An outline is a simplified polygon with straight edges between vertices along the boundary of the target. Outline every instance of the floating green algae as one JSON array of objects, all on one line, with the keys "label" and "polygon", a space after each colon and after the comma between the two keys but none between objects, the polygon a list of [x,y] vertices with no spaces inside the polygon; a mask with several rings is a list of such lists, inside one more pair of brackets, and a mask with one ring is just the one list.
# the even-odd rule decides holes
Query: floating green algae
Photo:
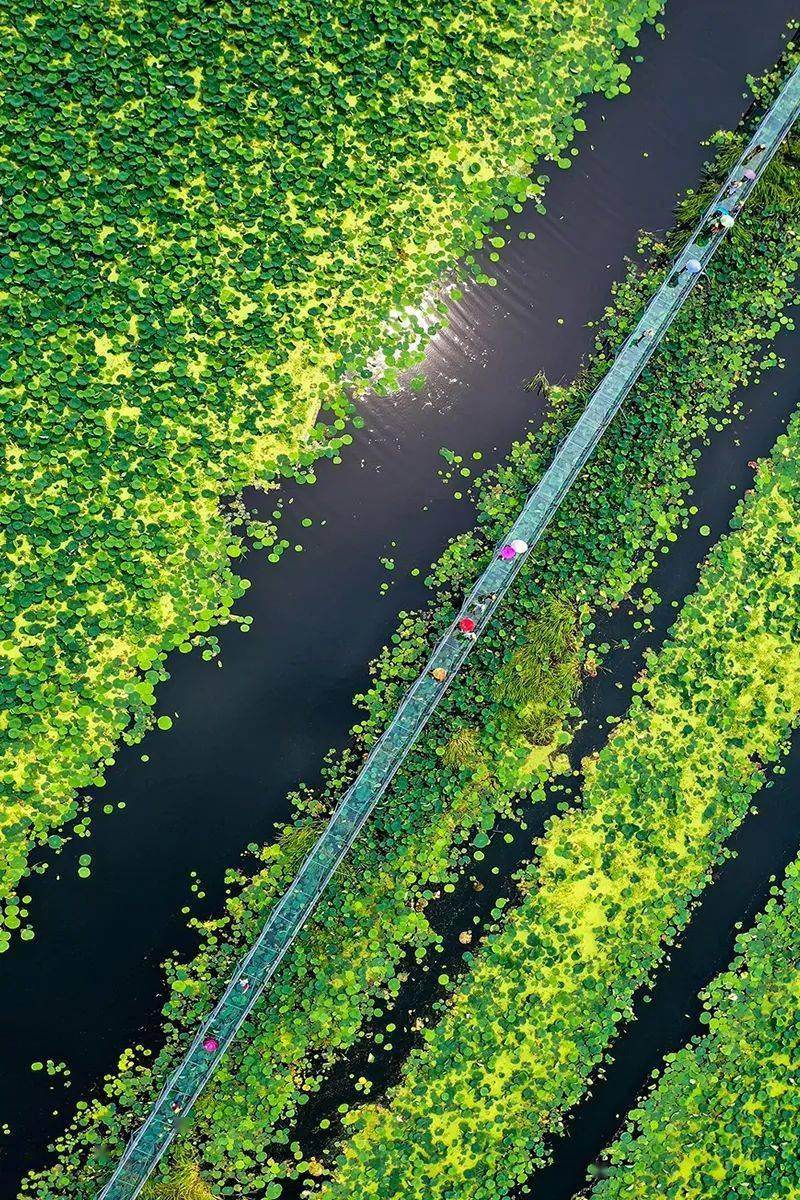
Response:
[{"label": "floating green algae", "polygon": [[[314,459],[349,444],[343,376],[362,389],[371,380],[367,360],[380,348],[392,370],[416,360],[421,325],[412,314],[441,273],[481,239],[498,207],[542,191],[529,174],[532,164],[564,152],[582,93],[624,91],[629,70],[617,52],[659,8],[657,0],[537,0],[523,7],[496,0],[438,4],[435,20],[425,4],[378,1],[360,9],[294,0],[289,5],[115,0],[22,0],[0,18],[0,60],[5,69],[0,114],[0,363],[6,467],[2,480],[4,586],[0,601],[0,784],[2,788],[0,902],[10,896],[27,870],[29,850],[77,813],[75,793],[101,783],[121,735],[134,742],[148,725],[168,650],[200,645],[213,654],[213,632],[248,586],[232,570],[247,519],[225,514],[219,499],[290,473],[312,481]],[[331,410],[331,423],[314,424],[320,408]]]}]

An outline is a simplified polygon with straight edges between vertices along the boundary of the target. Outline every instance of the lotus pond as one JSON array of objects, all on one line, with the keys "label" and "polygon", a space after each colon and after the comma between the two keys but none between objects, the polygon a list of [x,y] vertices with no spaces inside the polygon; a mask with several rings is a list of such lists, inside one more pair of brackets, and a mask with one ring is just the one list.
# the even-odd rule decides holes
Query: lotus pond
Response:
[{"label": "lotus pond", "polygon": [[[52,243],[65,244],[64,225],[92,234],[91,254],[24,250],[10,261],[43,291],[63,275],[53,312],[8,308],[43,334],[7,366],[18,488],[9,492],[11,515],[41,533],[8,543],[25,615],[5,644],[14,694],[23,699],[8,709],[6,935],[23,932],[8,956],[10,994],[32,961],[58,963],[52,910],[27,919],[35,897],[62,896],[58,863],[74,863],[84,898],[68,902],[76,927],[99,946],[138,929],[128,949],[136,972],[138,946],[150,957],[130,995],[99,971],[60,1008],[67,1039],[89,1051],[84,1083],[111,1065],[145,1019],[148,1036],[125,1055],[103,1098],[82,1103],[55,1167],[33,1174],[22,1193],[49,1198],[92,1197],[179,1045],[264,912],[288,880],[360,756],[382,725],[465,584],[578,410],[668,260],[671,240],[634,231],[646,221],[637,191],[612,176],[617,154],[644,160],[642,143],[623,143],[658,129],[662,162],[641,196],[652,195],[652,225],[668,226],[673,193],[697,178],[697,144],[715,123],[698,114],[691,148],[672,146],[674,117],[657,111],[676,70],[694,52],[699,67],[698,31],[717,19],[674,4],[676,42],[663,41],[658,5],[575,3],[443,13],[439,29],[412,8],[376,10],[362,20],[306,11],[298,27],[266,9],[210,16],[189,4],[135,17],[119,4],[106,14],[76,10],[73,24],[46,6],[5,30],[20,61],[19,96],[11,105],[16,138],[43,116],[33,82],[45,48],[51,84],[92,95],[58,111],[52,153],[65,166]],[[263,1006],[188,1125],[175,1157],[151,1195],[290,1195],[295,1180],[313,1178],[323,1167],[304,1158],[291,1130],[309,1095],[399,994],[410,969],[422,969],[442,939],[427,910],[456,891],[464,868],[483,859],[497,822],[544,804],[544,786],[565,768],[583,681],[600,670],[610,648],[597,636],[605,609],[642,587],[642,623],[656,599],[645,582],[696,515],[691,491],[703,441],[712,441],[739,410],[742,386],[778,361],[773,339],[793,329],[795,146],[774,172],[537,555],[531,571],[408,765]],[[335,585],[360,551],[358,522],[348,530],[355,551],[330,557],[328,594],[307,554],[284,556],[296,539],[314,552],[352,457],[372,441],[376,476],[394,461],[397,429],[391,399],[401,370],[423,354],[419,334],[435,335],[424,377],[399,376],[403,435],[415,425],[430,439],[450,423],[460,355],[477,338],[492,303],[480,294],[510,293],[512,326],[541,330],[533,353],[511,353],[501,321],[485,346],[507,360],[516,398],[500,413],[490,404],[438,461],[450,491],[466,488],[546,402],[522,386],[535,373],[570,379],[594,334],[561,327],[598,318],[608,295],[607,234],[648,269],[632,268],[607,311],[594,357],[574,387],[545,387],[551,415],[477,486],[477,521],[452,494],[418,537],[375,536],[370,604],[358,602],[347,625],[347,583]],[[102,885],[117,860],[145,864],[152,833],[170,821],[169,790],[185,788],[184,764],[204,713],[212,744],[242,745],[218,700],[221,661],[240,669],[239,711],[251,707],[255,678],[281,663],[259,660],[218,625],[251,629],[246,575],[274,590],[273,635],[301,632],[291,652],[298,726],[315,727],[292,742],[257,734],[251,798],[229,806],[239,769],[231,754],[188,822],[218,842],[215,871],[251,841],[250,865],[230,873],[222,917],[218,877],[206,915],[189,933],[120,884],[120,907],[86,914],[99,831],[53,864],[52,853],[71,832],[90,835],[90,813],[105,806]],[[734,125],[745,71],[762,69],[779,51],[785,5],[767,6],[757,41],[733,23],[718,62],[728,109],[719,116]],[[351,695],[363,691],[350,750],[329,759],[319,784],[294,796],[294,817],[275,840],[272,825],[287,809],[264,808],[259,789],[285,794],[302,777],[315,784],[321,748],[343,743]],[[652,105],[592,103],[578,118],[578,98],[590,90],[618,95],[655,61]],[[64,1079],[55,1024],[18,1049],[50,1080]],[[445,265],[481,245],[446,310],[423,299]],[[187,838],[186,808],[155,857],[166,876],[199,865],[177,849]],[[406,521],[424,523],[432,481],[395,480],[394,495],[406,497]],[[122,799],[129,784],[151,795],[159,814],[124,845],[133,806]],[[176,944],[161,1035],[154,1017],[158,959]],[[218,502],[251,486],[293,478],[266,505],[251,491],[243,504]],[[424,609],[419,571],[449,535],[467,529],[436,563]],[[50,182],[10,232],[27,246]],[[99,1054],[85,996],[98,1013],[119,1004]],[[277,160],[259,135],[279,112],[286,125]],[[40,399],[58,385],[74,390],[58,421]],[[552,170],[599,148],[594,174]],[[395,79],[372,107],[362,100],[389,63]],[[585,222],[587,204],[606,196],[623,211]],[[330,662],[330,696],[314,699],[317,659]],[[366,388],[379,348],[389,364],[378,392]],[[529,1143],[510,1161],[510,1180],[530,1170]],[[56,1133],[72,1109],[69,1092],[46,1123]],[[571,244],[563,246],[561,217],[578,213]],[[371,683],[363,666],[400,622],[379,656]],[[749,733],[761,736],[776,714],[769,705]],[[304,636],[304,623],[323,602],[317,635]],[[109,777],[87,810],[80,791]],[[313,157],[328,137],[334,149],[329,163]],[[350,1189],[371,1187],[368,1164]],[[36,378],[24,401],[17,379]],[[246,736],[265,718],[253,707]]]},{"label": "lotus pond", "polygon": [[[73,5],[22,3],[2,26],[6,73],[2,367],[6,444],[2,707],[3,850],[0,901],[11,904],[0,945],[24,922],[16,896],[33,845],[59,846],[58,826],[77,815],[76,792],[103,782],[120,736],[135,742],[149,723],[168,650],[215,649],[214,630],[230,613],[248,584],[232,570],[246,532],[276,560],[286,547],[272,523],[220,507],[221,498],[290,473],[312,481],[314,460],[350,444],[343,377],[371,379],[368,359],[379,351],[387,358],[384,385],[415,358],[410,348],[421,327],[409,314],[430,286],[506,209],[543,190],[530,168],[547,156],[566,167],[581,94],[630,90],[619,51],[658,10],[658,0],[577,0],[565,8],[548,0],[518,9],[489,0],[465,17],[457,4],[427,21],[424,6],[371,5],[362,15],[303,4],[285,13],[269,4],[244,11],[200,3]],[[532,55],[540,66],[535,73],[520,68]]]}]

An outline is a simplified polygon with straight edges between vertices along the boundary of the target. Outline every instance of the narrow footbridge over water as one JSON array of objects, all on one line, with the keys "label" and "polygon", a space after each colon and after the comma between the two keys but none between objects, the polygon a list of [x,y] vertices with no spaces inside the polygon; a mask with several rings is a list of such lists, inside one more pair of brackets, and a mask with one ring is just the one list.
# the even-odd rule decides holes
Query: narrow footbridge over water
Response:
[{"label": "narrow footbridge over water", "polygon": [[341,863],[521,568],[531,547],[538,541],[669,328],[770,161],[800,115],[800,65],[791,74],[742,155],[620,351],[572,430],[563,440],[541,480],[531,492],[507,536],[463,602],[461,612],[434,649],[426,665],[402,701],[385,732],[374,745],[359,774],[334,811],[328,825],[300,867],[291,886],[268,913],[257,939],[238,963],[219,1002],[198,1029],[190,1046],[160,1092],[142,1126],[137,1130],[97,1200],[134,1200],[175,1137],[180,1114],[185,1115],[215,1072],[217,1066]]}]

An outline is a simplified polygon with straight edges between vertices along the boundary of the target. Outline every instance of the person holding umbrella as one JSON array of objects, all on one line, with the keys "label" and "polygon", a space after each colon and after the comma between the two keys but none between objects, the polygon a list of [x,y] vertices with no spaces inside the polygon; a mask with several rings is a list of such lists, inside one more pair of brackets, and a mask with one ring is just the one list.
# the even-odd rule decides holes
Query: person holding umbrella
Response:
[{"label": "person holding umbrella", "polygon": [[476,623],[471,617],[465,616],[459,619],[457,626],[459,632],[463,635],[466,640],[473,641],[477,640]]}]

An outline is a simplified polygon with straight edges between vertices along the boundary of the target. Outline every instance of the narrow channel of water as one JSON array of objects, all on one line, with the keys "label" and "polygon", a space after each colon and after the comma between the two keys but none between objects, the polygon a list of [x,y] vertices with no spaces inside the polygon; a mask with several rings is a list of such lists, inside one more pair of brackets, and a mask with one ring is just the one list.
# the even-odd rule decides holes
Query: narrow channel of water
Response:
[{"label": "narrow channel of water", "polygon": [[[576,1112],[576,1144],[569,1132],[559,1141],[555,1163],[535,1176],[531,1190],[518,1195],[543,1200],[567,1200],[584,1181],[587,1166],[595,1159],[650,1072],[662,1055],[698,1028],[697,991],[729,961],[735,922],[750,920],[766,900],[772,873],[780,874],[800,848],[800,736],[785,763],[787,770],[759,798],[760,814],[748,817],[729,843],[738,857],[725,863],[696,912],[682,944],[658,974],[651,1002],[638,1001],[636,1022],[621,1034],[606,1082],[595,1085],[592,1098]],[[784,333],[776,340],[777,351],[786,358],[786,370],[769,374],[758,384],[741,392],[745,417],[714,437],[701,458],[693,496],[699,512],[648,581],[663,600],[650,616],[650,628],[634,628],[642,614],[627,604],[598,623],[597,639],[614,647],[596,678],[587,680],[580,701],[584,721],[568,751],[573,770],[579,771],[582,758],[598,750],[606,740],[609,718],[623,715],[631,700],[631,685],[642,666],[645,651],[660,647],[678,612],[673,606],[695,588],[707,549],[726,531],[735,505],[753,481],[749,461],[767,454],[800,401],[800,334]],[[408,979],[380,1022],[370,1029],[302,1110],[295,1131],[305,1158],[330,1157],[341,1131],[339,1104],[363,1104],[363,1093],[354,1086],[360,1078],[371,1081],[370,1102],[380,1098],[398,1081],[409,1051],[422,1043],[420,1020],[430,1025],[433,1005],[446,994],[437,981],[443,971],[453,980],[464,971],[463,955],[481,937],[498,898],[518,899],[509,884],[510,874],[530,858],[530,841],[540,836],[557,803],[580,789],[580,777],[550,789],[546,802],[528,807],[524,834],[514,822],[500,823],[482,862],[475,865],[456,893],[432,906],[429,915],[442,940],[442,953],[430,956],[422,970],[409,960]],[[287,1200],[301,1196],[306,1179],[285,1184]],[[464,946],[458,937],[469,930],[474,943]],[[374,1039],[376,1032],[392,1045],[390,1051]],[[331,1122],[323,1134],[318,1125],[323,1118]],[[712,531],[704,537],[698,531],[704,523]],[[503,841],[505,831],[515,836],[512,844]],[[397,1027],[385,1035],[387,1022]]]},{"label": "narrow channel of water", "polygon": [[[248,842],[265,840],[287,812],[285,795],[301,778],[314,782],[324,750],[344,743],[354,715],[350,699],[367,683],[366,665],[392,631],[398,610],[422,603],[425,591],[408,569],[426,565],[473,516],[437,479],[440,446],[483,454],[482,467],[494,462],[540,413],[522,382],[541,368],[553,380],[570,380],[592,341],[586,323],[599,315],[640,227],[667,228],[675,194],[696,180],[702,158],[700,138],[739,119],[745,74],[765,69],[780,53],[782,29],[795,10],[790,0],[762,0],[755,26],[746,0],[671,0],[664,43],[650,31],[641,40],[645,61],[634,69],[632,97],[588,105],[580,156],[570,172],[554,172],[545,218],[525,212],[512,225],[537,232],[535,241],[510,240],[495,289],[470,288],[453,313],[452,327],[430,347],[427,390],[370,402],[364,414],[368,423],[340,467],[322,463],[313,489],[285,488],[294,530],[307,515],[316,523],[301,535],[305,550],[273,567],[252,555],[243,568],[254,583],[245,600],[256,621],[249,636],[222,630],[222,668],[194,656],[173,656],[173,677],[160,691],[160,711],[179,714],[170,735],[151,734],[140,747],[121,752],[99,801],[125,807],[97,820],[89,843],[73,844],[44,876],[30,879],[31,914],[38,937],[3,956],[0,974],[0,1025],[4,1034],[0,1115],[13,1129],[0,1146],[0,1178],[9,1195],[23,1170],[41,1161],[46,1142],[62,1125],[75,1100],[94,1086],[128,1043],[156,1040],[162,983],[158,962],[176,946],[184,953],[194,944],[179,909],[190,901],[189,872],[196,869],[205,884],[207,912],[219,909],[224,868],[234,863]],[[28,1069],[33,1059],[65,1060],[72,1072],[73,1092]],[[90,880],[76,879],[77,855],[87,849],[94,855]],[[388,577],[378,561],[387,552],[397,567]],[[383,579],[393,580],[387,596],[377,594]]]}]

